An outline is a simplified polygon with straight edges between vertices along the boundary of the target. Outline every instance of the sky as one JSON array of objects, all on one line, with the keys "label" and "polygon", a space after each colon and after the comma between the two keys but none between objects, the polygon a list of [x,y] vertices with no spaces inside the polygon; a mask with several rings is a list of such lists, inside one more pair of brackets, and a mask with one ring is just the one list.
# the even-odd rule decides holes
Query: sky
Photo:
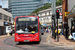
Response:
[{"label": "sky", "polygon": [[8,8],[8,1],[5,0],[5,1],[0,0],[0,4],[2,7],[3,8]]}]

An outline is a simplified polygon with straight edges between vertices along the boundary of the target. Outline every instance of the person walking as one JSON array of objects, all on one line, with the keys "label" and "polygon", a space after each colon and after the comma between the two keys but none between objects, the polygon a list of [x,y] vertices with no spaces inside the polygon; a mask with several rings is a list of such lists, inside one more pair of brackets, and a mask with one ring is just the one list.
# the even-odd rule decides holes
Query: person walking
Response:
[{"label": "person walking", "polygon": [[65,37],[68,41],[68,35],[69,37],[68,33],[69,35],[69,27],[66,27],[66,34],[65,32],[66,37]]},{"label": "person walking", "polygon": [[58,31],[59,39],[60,37],[61,29],[59,25]]},{"label": "person walking", "polygon": [[46,27],[46,32],[49,33],[49,29],[47,28]]},{"label": "person walking", "polygon": [[56,26],[55,35],[54,39],[56,39],[57,29],[57,28]]}]

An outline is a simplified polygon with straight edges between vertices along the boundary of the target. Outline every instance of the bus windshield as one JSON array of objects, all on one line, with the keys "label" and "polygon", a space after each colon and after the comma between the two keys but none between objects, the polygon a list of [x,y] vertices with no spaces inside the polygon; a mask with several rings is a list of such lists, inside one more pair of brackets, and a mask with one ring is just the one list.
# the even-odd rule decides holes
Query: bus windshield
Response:
[{"label": "bus windshield", "polygon": [[16,33],[30,33],[34,32],[34,33],[38,32],[38,19],[35,17],[19,17],[21,18],[17,18],[16,21]]}]

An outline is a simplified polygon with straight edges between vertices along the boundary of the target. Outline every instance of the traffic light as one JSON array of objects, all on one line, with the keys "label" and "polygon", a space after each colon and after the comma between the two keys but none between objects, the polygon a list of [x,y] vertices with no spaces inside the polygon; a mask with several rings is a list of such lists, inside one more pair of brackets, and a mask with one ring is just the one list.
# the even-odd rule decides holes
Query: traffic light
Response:
[{"label": "traffic light", "polygon": [[56,10],[56,17],[58,20],[59,16],[59,10]]},{"label": "traffic light", "polygon": [[52,17],[53,21],[55,18],[55,14],[53,14]]}]

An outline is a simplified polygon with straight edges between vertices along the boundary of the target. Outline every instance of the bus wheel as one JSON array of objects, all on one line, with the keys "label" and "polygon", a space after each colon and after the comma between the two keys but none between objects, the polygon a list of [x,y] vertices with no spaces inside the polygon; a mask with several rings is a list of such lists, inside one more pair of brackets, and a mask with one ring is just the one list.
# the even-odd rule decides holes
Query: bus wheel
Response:
[{"label": "bus wheel", "polygon": [[37,42],[37,44],[40,44],[40,42]]},{"label": "bus wheel", "polygon": [[19,42],[19,44],[22,44],[22,42]]}]

